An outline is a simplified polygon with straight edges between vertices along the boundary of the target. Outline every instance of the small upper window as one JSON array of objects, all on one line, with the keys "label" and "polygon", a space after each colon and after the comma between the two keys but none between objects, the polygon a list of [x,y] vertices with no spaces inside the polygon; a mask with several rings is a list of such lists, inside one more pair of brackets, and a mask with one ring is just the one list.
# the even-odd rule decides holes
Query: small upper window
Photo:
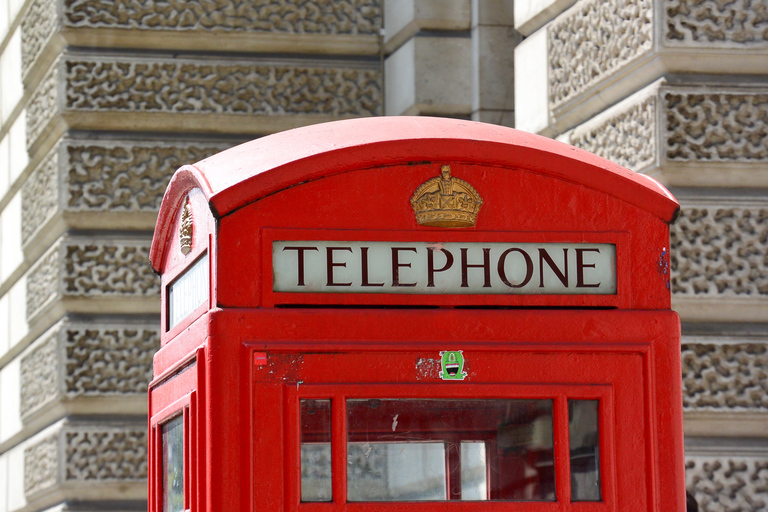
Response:
[{"label": "small upper window", "polygon": [[209,297],[209,286],[208,257],[207,253],[201,257],[190,267],[181,274],[174,282],[169,285],[167,297],[168,305],[168,329],[172,328],[196,309],[207,301]]}]

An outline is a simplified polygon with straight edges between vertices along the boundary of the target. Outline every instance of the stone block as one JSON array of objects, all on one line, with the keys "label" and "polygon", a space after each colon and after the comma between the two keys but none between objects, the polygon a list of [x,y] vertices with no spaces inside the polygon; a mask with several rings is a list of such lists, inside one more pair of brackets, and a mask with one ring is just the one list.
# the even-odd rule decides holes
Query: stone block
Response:
[{"label": "stone block", "polygon": [[699,199],[687,200],[683,198],[683,206],[680,217],[671,227],[670,236],[672,307],[680,314],[682,319],[691,321],[764,322],[768,304],[768,268],[766,257],[768,253],[768,199],[750,201]]},{"label": "stone block", "polygon": [[8,191],[10,183],[10,137],[7,133],[0,141],[0,198],[2,198]]},{"label": "stone block", "polygon": [[26,318],[31,322],[47,311],[54,320],[67,311],[89,313],[135,313],[156,314],[159,307],[160,280],[153,272],[148,261],[150,239],[142,237],[129,238],[112,236],[100,238],[82,237],[65,237],[60,239],[36,263],[27,274]]},{"label": "stone block", "polygon": [[548,135],[549,123],[547,63],[547,43],[545,31],[540,31],[522,41],[514,50],[514,58],[517,69],[525,70],[525,74],[517,77],[514,84],[515,127],[531,133],[539,133]]},{"label": "stone block", "polygon": [[5,293],[0,298],[0,359],[4,357],[9,350],[10,328],[9,324],[10,320],[9,315],[9,293]]},{"label": "stone block", "polygon": [[384,0],[384,17],[385,23],[384,52],[388,55],[394,52],[418,33],[422,31],[465,31],[470,29],[471,23],[471,0]]},{"label": "stone block", "polygon": [[381,91],[379,61],[357,60],[327,62],[286,60],[281,62],[238,58],[208,58],[74,54],[64,53],[53,65],[33,93],[27,108],[27,146],[32,153],[47,139],[50,147],[66,129],[209,133],[269,133],[308,124],[350,117],[380,115]]},{"label": "stone block", "polygon": [[479,25],[472,29],[472,58],[474,66],[473,79],[473,112],[481,110],[514,111],[514,50],[521,39],[520,34],[510,26],[498,25]]},{"label": "stone block", "polygon": [[768,86],[700,86],[661,80],[651,85],[561,136],[560,140],[595,153],[635,171],[652,174],[669,187],[764,187],[768,180],[768,171],[764,164],[768,154]]},{"label": "stone block", "polygon": [[27,151],[26,127],[25,116],[25,110],[22,110],[19,116],[14,122],[9,131],[7,137],[9,140],[9,184],[12,185],[24,171],[29,163],[29,159]]},{"label": "stone block", "polygon": [[25,424],[54,406],[62,406],[67,414],[129,414],[146,414],[146,391],[152,376],[152,357],[159,348],[160,332],[159,321],[138,320],[117,322],[109,319],[86,322],[65,318],[43,335],[21,356],[20,369],[21,394],[20,411]]},{"label": "stone block", "polygon": [[9,512],[15,511],[21,509],[27,505],[27,503],[24,492],[24,451],[23,446],[16,446],[4,454],[6,458],[8,466],[8,486],[9,492],[7,498],[8,508]]},{"label": "stone block", "polygon": [[62,500],[145,500],[147,491],[147,437],[146,426],[141,419],[92,423],[82,420],[62,421],[27,444],[24,450],[23,483],[21,487],[27,500],[40,509]]},{"label": "stone block", "polygon": [[7,441],[21,430],[20,401],[20,366],[19,362],[16,358],[4,366],[0,371],[0,415],[4,419],[0,424],[0,443]]},{"label": "stone block", "polygon": [[21,196],[18,192],[7,204],[0,214],[0,242],[2,245],[2,258],[0,264],[0,282],[3,282],[16,272],[24,259],[21,247]]},{"label": "stone block", "polygon": [[374,56],[379,54],[379,31],[381,27],[381,0],[312,0],[304,2],[264,0],[249,2],[139,2],[120,0],[105,3],[94,0],[32,0],[21,22],[24,73],[28,83],[37,83],[40,69],[46,69],[65,46],[126,48],[135,49],[237,52],[362,55]]},{"label": "stone block", "polygon": [[577,0],[514,0],[514,28],[524,35],[529,36],[559,14],[573,5]]},{"label": "stone block", "polygon": [[8,340],[9,344],[9,348],[12,348],[18,343],[29,333],[29,325],[27,321],[26,306],[27,277],[24,275],[13,285],[7,294],[9,307],[8,310],[9,319],[8,326],[9,335]]},{"label": "stone block", "polygon": [[472,28],[482,25],[499,26],[505,26],[514,27],[514,0],[472,0]]},{"label": "stone block", "polygon": [[182,165],[195,162],[230,147],[232,143],[178,140],[106,139],[90,140],[67,137],[58,141],[26,180],[22,188],[22,239],[27,257],[33,260],[67,229],[113,229],[152,230],[163,194],[173,172]]},{"label": "stone block", "polygon": [[24,94],[23,85],[21,81],[21,35],[19,30],[17,29],[10,38],[7,45],[0,56],[0,86],[2,90],[2,94],[0,97],[0,126],[11,121],[11,115]]},{"label": "stone block", "polygon": [[765,509],[768,504],[768,489],[765,484],[768,479],[768,452],[763,441],[756,443],[746,439],[737,443],[723,443],[716,440],[686,439],[686,456],[685,460],[686,486],[695,496],[700,510],[705,511],[734,510],[749,512],[757,512]]},{"label": "stone block", "polygon": [[576,4],[540,29],[547,33],[548,126],[539,132],[548,135],[558,135],[583,122],[664,76],[689,73],[707,73],[721,75],[744,75],[745,81],[758,70],[764,69],[768,51],[768,33],[761,28],[760,15],[755,16],[749,3],[740,2],[723,6],[714,1],[677,1],[653,2],[649,0],[585,0]]},{"label": "stone block", "polygon": [[472,80],[471,39],[467,37],[418,36],[411,39],[386,60],[386,99],[386,115],[412,115],[469,116],[471,112]]}]

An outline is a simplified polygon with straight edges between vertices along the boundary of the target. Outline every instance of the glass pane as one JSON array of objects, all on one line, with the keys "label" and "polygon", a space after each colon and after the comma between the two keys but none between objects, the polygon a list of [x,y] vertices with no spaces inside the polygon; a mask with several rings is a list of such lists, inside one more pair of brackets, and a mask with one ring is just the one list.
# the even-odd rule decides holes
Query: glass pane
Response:
[{"label": "glass pane", "polygon": [[331,400],[300,400],[301,441],[301,502],[326,502],[332,500],[331,459]]},{"label": "glass pane", "polygon": [[488,490],[486,456],[486,444],[483,442],[461,442],[461,500],[488,500]]},{"label": "glass pane", "polygon": [[569,400],[569,428],[571,479],[571,501],[601,501],[599,465],[598,410],[599,400]]},{"label": "glass pane", "polygon": [[446,469],[443,444],[425,442],[405,443],[349,442],[348,447],[348,501],[407,501],[444,500],[446,495]]},{"label": "glass pane", "polygon": [[461,499],[478,500],[552,501],[555,497],[552,410],[552,400],[514,400],[478,399],[458,400],[436,399],[349,399],[347,403],[348,457],[348,501],[397,501]]},{"label": "glass pane", "polygon": [[162,468],[163,502],[163,512],[181,512],[184,506],[183,495],[184,466],[183,461],[183,416],[179,416],[161,426],[162,455],[163,454]]}]

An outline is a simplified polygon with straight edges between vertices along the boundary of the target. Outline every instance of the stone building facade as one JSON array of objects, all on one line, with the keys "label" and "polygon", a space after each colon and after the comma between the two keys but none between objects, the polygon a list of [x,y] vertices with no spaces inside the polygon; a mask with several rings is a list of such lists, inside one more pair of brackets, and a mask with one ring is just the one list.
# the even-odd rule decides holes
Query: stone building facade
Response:
[{"label": "stone building facade", "polygon": [[755,511],[768,509],[768,3],[764,0],[315,0],[296,2],[276,0],[190,2],[129,0],[0,0],[0,512],[55,510],[146,510],[146,388],[159,338],[159,282],[147,263],[151,232],[166,183],[175,168],[249,139],[301,125],[349,117],[384,115],[439,115],[503,124],[562,140],[662,180],[684,205],[671,237],[673,306],[683,317],[683,371],[687,481],[704,511]]}]

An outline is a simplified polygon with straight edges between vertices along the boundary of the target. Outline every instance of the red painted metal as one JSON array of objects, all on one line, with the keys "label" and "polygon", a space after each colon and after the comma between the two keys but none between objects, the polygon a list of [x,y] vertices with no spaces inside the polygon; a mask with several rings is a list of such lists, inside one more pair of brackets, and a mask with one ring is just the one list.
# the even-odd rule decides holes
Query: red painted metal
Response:
[{"label": "red painted metal", "polygon": [[[185,424],[185,508],[196,511],[285,509],[309,512],[496,510],[684,511],[684,492],[679,318],[669,308],[669,226],[679,207],[670,194],[653,180],[565,144],[510,129],[465,121],[422,118],[378,118],[312,126],[259,139],[181,169],[174,175],[161,207],[151,253],[152,266],[162,275],[162,301],[167,304],[169,287],[203,252],[209,256],[210,298],[170,329],[164,305],[162,347],[154,358],[155,378],[150,387],[150,512],[160,512],[162,493],[159,426],[181,411]],[[555,502],[492,502],[346,503],[346,398],[548,398],[554,402]],[[617,294],[610,295],[423,295],[275,292],[272,288],[272,242],[278,240],[389,241],[408,242],[611,243],[616,245]],[[332,400],[332,503],[300,503],[299,438],[299,402],[303,398]],[[485,200],[475,227],[450,229],[418,226],[408,201],[416,187],[439,174],[440,165],[450,165],[454,176],[470,183]],[[599,399],[602,502],[570,503],[568,399]],[[469,378],[445,383],[416,362],[438,360],[440,350],[464,350]],[[191,252],[180,251],[181,206],[189,195],[194,223]]]}]

